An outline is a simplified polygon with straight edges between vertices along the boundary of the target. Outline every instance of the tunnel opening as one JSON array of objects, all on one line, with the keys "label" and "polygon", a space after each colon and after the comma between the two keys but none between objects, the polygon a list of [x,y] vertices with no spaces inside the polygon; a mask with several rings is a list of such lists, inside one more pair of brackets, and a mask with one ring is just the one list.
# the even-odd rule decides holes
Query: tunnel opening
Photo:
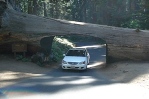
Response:
[{"label": "tunnel opening", "polygon": [[[96,68],[105,67],[107,63],[107,45],[106,41],[98,37],[95,37],[87,35],[80,35],[76,34],[78,35],[70,35],[58,36],[61,38],[65,38],[69,40],[76,46],[73,47],[82,47],[87,49],[90,55],[90,65],[89,63],[88,68]],[[64,53],[66,53],[65,51]]]},{"label": "tunnel opening", "polygon": [[[90,68],[93,68],[99,66],[104,66],[107,62],[107,56],[108,54],[107,49],[107,45],[106,41],[98,37],[88,36],[90,35],[84,35],[74,34],[72,35],[63,35],[55,36],[55,38],[59,39],[61,38],[62,40],[64,39],[68,40],[71,45],[73,44],[74,47],[86,47],[89,51],[91,55],[91,61],[89,65]],[[14,55],[14,53],[12,51],[12,44],[18,42],[25,42],[23,43],[27,44],[26,55],[26,57],[30,57],[35,54],[43,50],[41,46],[39,44],[37,45],[34,43],[33,42],[39,43],[40,42],[42,38],[49,37],[51,36],[44,36],[42,37],[35,37],[34,36],[34,41],[30,39],[24,41],[21,39],[16,40],[16,39],[9,38],[9,43],[5,43],[0,45],[1,48],[0,53],[3,54],[9,54],[12,58]],[[57,42],[53,41],[52,46],[53,44],[55,48],[56,46],[56,51],[55,49],[52,49],[52,53],[54,53],[59,59],[63,57],[62,53],[63,54],[66,53],[69,47],[68,48],[67,44],[63,46],[57,43],[62,43],[62,41],[61,41]],[[17,53],[17,55],[23,55],[22,51],[21,53]],[[55,47],[55,44],[58,44],[58,46],[56,45]],[[62,51],[64,52],[59,52]],[[55,52],[53,51],[55,50]],[[60,59],[59,61],[61,61]],[[35,39],[36,38],[36,41]],[[14,41],[15,40],[17,41]]]}]

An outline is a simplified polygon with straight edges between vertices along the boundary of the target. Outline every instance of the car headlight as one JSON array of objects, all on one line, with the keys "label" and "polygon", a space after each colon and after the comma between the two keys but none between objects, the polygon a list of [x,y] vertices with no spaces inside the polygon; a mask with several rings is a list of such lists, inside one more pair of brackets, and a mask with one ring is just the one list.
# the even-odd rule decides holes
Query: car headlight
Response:
[{"label": "car headlight", "polygon": [[85,64],[85,61],[81,62],[78,64]]},{"label": "car headlight", "polygon": [[67,62],[63,60],[62,61],[63,64],[67,64]]}]

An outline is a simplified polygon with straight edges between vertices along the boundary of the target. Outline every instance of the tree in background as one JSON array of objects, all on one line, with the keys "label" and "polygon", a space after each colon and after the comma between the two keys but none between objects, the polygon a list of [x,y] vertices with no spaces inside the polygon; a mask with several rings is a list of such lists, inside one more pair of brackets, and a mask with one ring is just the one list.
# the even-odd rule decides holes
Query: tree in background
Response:
[{"label": "tree in background", "polygon": [[133,1],[129,2],[131,5],[130,9],[131,13],[131,17],[126,22],[122,24],[122,27],[135,28],[145,29],[149,29],[149,1],[147,0],[131,0]]},{"label": "tree in background", "polygon": [[36,15],[49,17],[59,19],[73,20],[76,21],[92,23],[99,24],[107,25],[112,26],[123,27],[132,28],[149,29],[148,22],[149,24],[149,1],[147,0],[8,0],[13,6],[16,10],[24,12],[30,14],[34,14]]}]

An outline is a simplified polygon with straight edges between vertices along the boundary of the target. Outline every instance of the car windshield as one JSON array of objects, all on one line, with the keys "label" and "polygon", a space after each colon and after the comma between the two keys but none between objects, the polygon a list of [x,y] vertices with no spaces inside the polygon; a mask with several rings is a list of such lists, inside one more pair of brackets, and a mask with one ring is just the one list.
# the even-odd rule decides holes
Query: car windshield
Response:
[{"label": "car windshield", "polygon": [[83,50],[69,50],[67,54],[65,55],[68,56],[80,56],[85,57],[85,51]]}]

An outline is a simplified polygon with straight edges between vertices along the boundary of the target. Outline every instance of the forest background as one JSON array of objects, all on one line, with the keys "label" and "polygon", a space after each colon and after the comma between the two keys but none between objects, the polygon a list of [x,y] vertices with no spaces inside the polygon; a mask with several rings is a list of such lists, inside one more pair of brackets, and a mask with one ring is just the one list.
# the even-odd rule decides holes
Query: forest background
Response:
[{"label": "forest background", "polygon": [[145,30],[145,29],[149,29],[149,5],[149,1],[147,0],[8,0],[15,9],[16,10],[26,13],[31,14],[53,18],[59,19],[63,19],[67,20],[84,22],[89,23],[105,25],[112,26],[128,28],[137,28]]}]

